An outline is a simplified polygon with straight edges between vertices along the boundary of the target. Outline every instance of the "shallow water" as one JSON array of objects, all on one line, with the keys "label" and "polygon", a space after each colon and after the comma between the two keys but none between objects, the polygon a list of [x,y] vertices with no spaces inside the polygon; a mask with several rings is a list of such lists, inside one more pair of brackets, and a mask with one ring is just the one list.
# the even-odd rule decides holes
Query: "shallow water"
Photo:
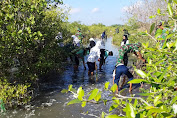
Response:
[{"label": "shallow water", "polygon": [[[116,58],[118,54],[118,47],[111,44],[111,38],[109,38],[105,43],[105,49],[110,50],[108,51],[113,51],[114,56],[108,56],[108,57],[104,66],[103,64],[103,71],[99,72],[92,77],[87,75],[88,69],[88,67],[85,71],[81,61],[78,71],[74,73],[73,67],[72,63],[66,67],[66,71],[61,75],[52,75],[49,82],[40,85],[41,87],[40,94],[35,99],[32,103],[32,105],[28,105],[24,108],[26,109],[21,109],[9,111],[5,115],[0,117],[7,118],[5,117],[12,118],[93,118],[95,117],[89,114],[93,114],[98,116],[104,111],[108,113],[109,108],[111,104],[112,103],[108,103],[105,107],[103,103],[99,104],[92,104],[90,103],[85,106],[87,107],[82,108],[80,104],[76,104],[68,106],[66,105],[68,101],[72,100],[73,99],[73,95],[69,93],[67,94],[62,94],[60,91],[63,89],[67,89],[68,85],[72,84],[74,89],[75,87],[76,89],[80,86],[82,86],[86,93],[92,90],[96,87],[100,90],[102,91],[104,88],[104,83],[108,81],[110,82],[110,85],[112,85],[112,72],[114,68],[114,66],[116,62]],[[108,98],[109,100],[108,92],[105,92],[101,94],[103,98]],[[129,95],[128,90],[128,89],[122,94],[127,95]],[[84,115],[84,111],[86,113],[88,111],[88,115]],[[137,91],[136,88],[132,91],[135,92]]]}]

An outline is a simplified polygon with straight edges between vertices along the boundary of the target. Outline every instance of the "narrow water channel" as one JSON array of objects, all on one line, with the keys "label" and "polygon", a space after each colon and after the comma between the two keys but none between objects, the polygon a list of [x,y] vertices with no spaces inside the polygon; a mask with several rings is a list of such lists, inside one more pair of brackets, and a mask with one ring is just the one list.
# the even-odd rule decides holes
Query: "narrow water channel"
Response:
[{"label": "narrow water channel", "polygon": [[[113,51],[114,56],[108,56],[107,60],[106,58],[106,63],[103,67],[103,71],[102,72],[98,72],[97,76],[96,74],[92,77],[88,76],[87,71],[88,73],[88,67],[85,71],[81,62],[78,71],[74,73],[73,67],[72,64],[68,65],[66,68],[66,70],[63,75],[54,75],[49,82],[42,85],[42,89],[38,97],[36,98],[31,106],[26,106],[26,109],[22,109],[18,110],[8,111],[4,117],[3,115],[4,118],[8,117],[9,118],[94,118],[94,116],[88,115],[84,115],[83,113],[88,111],[88,114],[100,115],[102,111],[108,112],[110,106],[109,102],[105,107],[103,104],[88,104],[86,107],[82,108],[80,104],[76,104],[68,106],[66,105],[68,101],[72,100],[73,98],[72,94],[62,94],[60,91],[63,89],[67,89],[68,85],[72,84],[75,89],[76,87],[76,89],[80,86],[82,86],[85,91],[87,92],[97,87],[98,89],[103,90],[104,88],[104,83],[108,81],[109,81],[112,86],[112,72],[114,68],[114,66],[116,62],[116,58],[118,54],[118,47],[114,46],[111,42],[111,38],[108,38],[105,42],[105,49],[110,50],[108,51]],[[108,92],[107,94],[106,92],[102,94],[103,97],[108,98]],[[125,91],[125,95],[128,95],[128,92]]]}]

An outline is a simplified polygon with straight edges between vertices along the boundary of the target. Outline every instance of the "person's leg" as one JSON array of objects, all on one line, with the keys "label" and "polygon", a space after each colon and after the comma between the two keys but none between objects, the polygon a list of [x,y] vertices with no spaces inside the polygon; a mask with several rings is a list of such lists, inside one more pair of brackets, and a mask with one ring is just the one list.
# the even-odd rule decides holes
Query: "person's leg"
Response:
[{"label": "person's leg", "polygon": [[120,77],[123,73],[122,68],[124,65],[122,65],[117,67],[116,68],[116,72],[115,70],[116,75],[115,76],[114,83],[118,84],[117,85],[117,93],[119,88],[119,83]]},{"label": "person's leg", "polygon": [[90,67],[89,63],[91,62],[87,62],[87,65],[89,70],[88,71],[88,76],[90,73]]},{"label": "person's leg", "polygon": [[99,70],[101,70],[102,65],[103,65],[105,53],[105,49],[100,49],[101,54],[100,55],[100,61],[99,66]]},{"label": "person's leg", "polygon": [[75,61],[74,70],[78,70],[79,60],[79,59],[76,55],[75,57]]},{"label": "person's leg", "polygon": [[85,70],[86,70],[85,61],[84,62],[84,57],[82,58],[84,69]]},{"label": "person's leg", "polygon": [[[123,73],[128,76],[129,80],[129,81],[133,79],[133,76],[130,72],[126,66],[125,65],[123,70],[125,71]],[[132,83],[130,83],[129,91],[131,94],[132,88]]]}]

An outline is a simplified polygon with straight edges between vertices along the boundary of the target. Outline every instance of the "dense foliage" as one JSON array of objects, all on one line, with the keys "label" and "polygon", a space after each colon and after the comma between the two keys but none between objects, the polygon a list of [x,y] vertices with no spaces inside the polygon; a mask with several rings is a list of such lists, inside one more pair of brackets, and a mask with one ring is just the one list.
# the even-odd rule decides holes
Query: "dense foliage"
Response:
[{"label": "dense foliage", "polygon": [[[53,70],[60,67],[62,61],[64,56],[60,56],[65,54],[63,49],[57,45],[57,42],[55,38],[56,34],[60,31],[64,31],[67,35],[68,30],[64,27],[64,22],[67,17],[65,14],[56,10],[55,5],[47,8],[47,3],[52,1],[38,0],[29,0],[25,1],[21,0],[1,0],[0,3],[1,10],[0,13],[0,61],[1,59],[0,66],[0,99],[8,106],[19,105],[27,103],[29,99],[31,94],[28,89],[32,85],[36,84],[39,77],[44,74]],[[66,35],[64,35],[64,38],[67,39]],[[60,1],[57,2],[60,3]]]}]

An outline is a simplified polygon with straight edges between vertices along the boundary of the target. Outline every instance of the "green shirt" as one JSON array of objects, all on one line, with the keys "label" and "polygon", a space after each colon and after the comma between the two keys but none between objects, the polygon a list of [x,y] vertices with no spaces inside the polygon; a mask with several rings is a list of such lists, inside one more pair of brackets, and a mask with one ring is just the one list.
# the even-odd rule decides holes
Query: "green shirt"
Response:
[{"label": "green shirt", "polygon": [[118,60],[117,61],[116,66],[121,63],[123,63],[123,58],[125,53],[138,52],[139,52],[138,45],[136,44],[126,44],[122,46],[121,46],[119,50]]}]

